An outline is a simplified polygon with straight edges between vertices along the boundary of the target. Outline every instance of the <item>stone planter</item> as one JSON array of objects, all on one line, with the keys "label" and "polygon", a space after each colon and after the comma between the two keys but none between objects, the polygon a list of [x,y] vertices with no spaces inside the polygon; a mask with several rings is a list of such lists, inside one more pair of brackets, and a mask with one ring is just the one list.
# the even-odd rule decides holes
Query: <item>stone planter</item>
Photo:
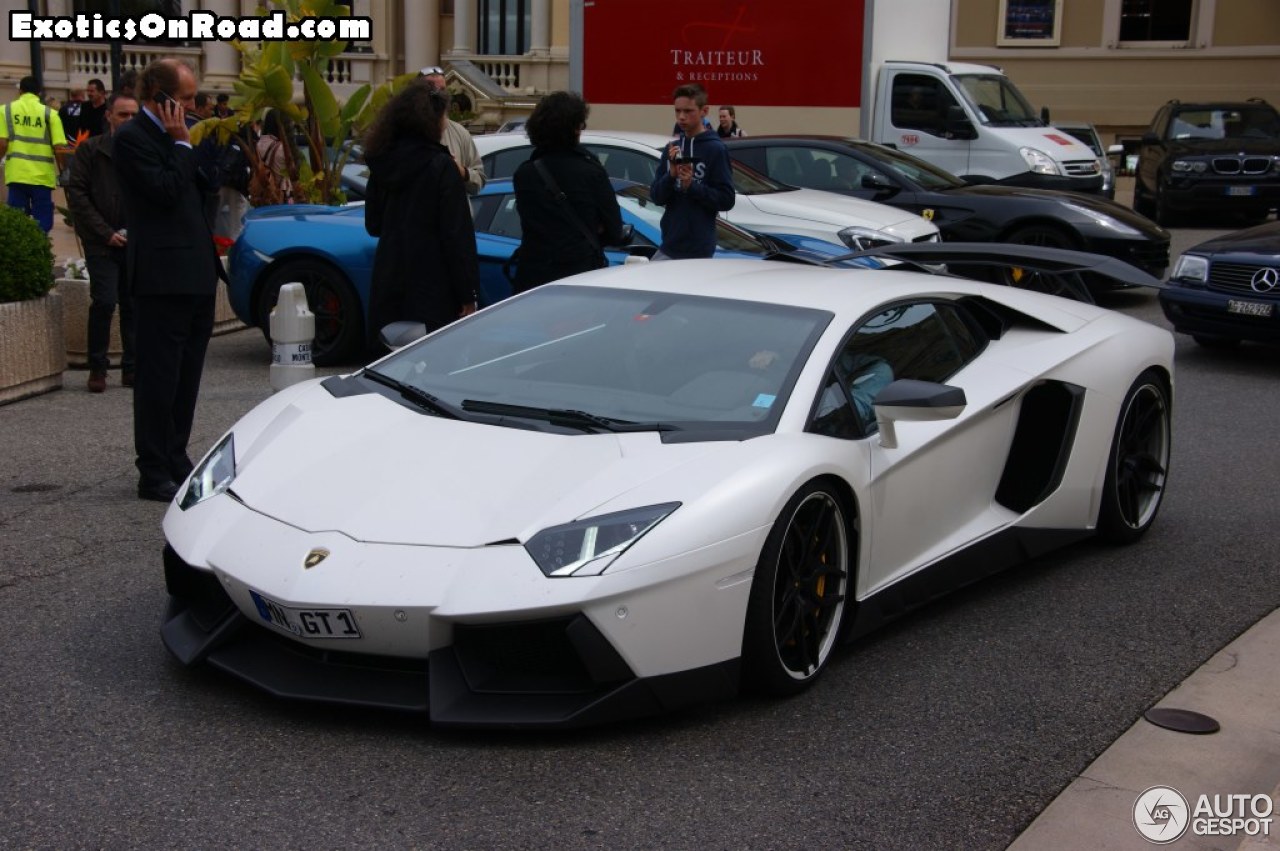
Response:
[{"label": "stone planter", "polygon": [[66,352],[63,334],[62,297],[53,291],[43,298],[20,302],[0,303],[0,404],[62,388],[62,374],[66,366]]},{"label": "stone planter", "polygon": [[[64,279],[55,281],[55,290],[62,295],[67,364],[72,367],[87,368],[88,363],[87,346],[87,323],[90,300],[89,280],[80,279]],[[217,290],[213,333],[217,335],[239,330],[245,327],[236,317],[230,306],[225,284],[219,283]],[[122,353],[119,325],[119,309],[113,315],[108,355],[113,365],[119,364]]]}]

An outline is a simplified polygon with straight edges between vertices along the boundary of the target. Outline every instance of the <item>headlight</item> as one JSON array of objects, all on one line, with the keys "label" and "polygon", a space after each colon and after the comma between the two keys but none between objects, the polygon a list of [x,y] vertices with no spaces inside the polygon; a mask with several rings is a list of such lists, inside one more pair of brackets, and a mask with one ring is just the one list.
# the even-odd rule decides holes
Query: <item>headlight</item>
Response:
[{"label": "headlight", "polygon": [[186,490],[179,503],[179,507],[184,510],[226,490],[235,477],[236,472],[233,434],[229,433],[205,458],[192,472]]},{"label": "headlight", "polygon": [[584,576],[598,576],[619,556],[651,529],[681,505],[675,502],[624,511],[581,520],[543,530],[526,542],[525,548],[547,577]]},{"label": "headlight", "polygon": [[1188,254],[1183,254],[1178,258],[1170,279],[1202,284],[1207,282],[1208,277],[1209,263],[1207,258],[1200,256]]},{"label": "headlight", "polygon": [[846,246],[854,250],[864,250],[902,242],[900,237],[869,227],[852,226],[839,231],[838,236]]},{"label": "headlight", "polygon": [[1191,173],[1200,174],[1205,172],[1207,168],[1207,164],[1203,161],[1197,160],[1175,160],[1171,166],[1172,171],[1176,173]]},{"label": "headlight", "polygon": [[1056,161],[1046,153],[1037,149],[1029,147],[1022,147],[1019,152],[1027,164],[1032,173],[1047,175],[1060,175],[1061,171]]},{"label": "headlight", "polygon": [[1125,236],[1141,236],[1141,232],[1134,228],[1106,214],[1072,202],[1064,202],[1064,206],[1089,219],[1099,226],[1108,229]]}]

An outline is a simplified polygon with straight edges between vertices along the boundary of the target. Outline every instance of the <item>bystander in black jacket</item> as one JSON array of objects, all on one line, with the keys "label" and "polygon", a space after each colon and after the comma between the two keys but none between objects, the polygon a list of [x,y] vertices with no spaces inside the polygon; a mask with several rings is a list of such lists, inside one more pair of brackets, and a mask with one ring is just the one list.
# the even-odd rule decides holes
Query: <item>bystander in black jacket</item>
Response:
[{"label": "bystander in black jacket", "polygon": [[379,238],[373,266],[369,307],[369,326],[373,340],[381,328],[394,321],[420,321],[433,331],[457,319],[464,306],[475,303],[480,282],[474,228],[465,187],[452,157],[443,145],[415,135],[397,138],[387,150],[367,158],[369,170],[365,208],[365,226],[368,233]]}]

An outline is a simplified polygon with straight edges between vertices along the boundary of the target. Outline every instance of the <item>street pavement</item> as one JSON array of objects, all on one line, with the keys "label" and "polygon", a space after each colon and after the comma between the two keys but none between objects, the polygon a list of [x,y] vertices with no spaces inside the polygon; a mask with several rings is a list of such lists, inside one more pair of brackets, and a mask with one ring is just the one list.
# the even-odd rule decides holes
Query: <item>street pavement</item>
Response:
[{"label": "street pavement", "polygon": [[[1280,612],[1278,608],[1246,630],[1157,703],[1157,707],[1189,710],[1210,716],[1222,726],[1219,732],[1203,735],[1174,732],[1141,718],[1071,782],[1010,847],[1014,851],[1048,851],[1084,848],[1113,851],[1151,847],[1134,822],[1151,820],[1134,809],[1139,796],[1156,782],[1180,793],[1193,810],[1200,795],[1271,795],[1270,836],[1250,837],[1238,830],[1224,836],[1196,836],[1191,812],[1181,814],[1190,829],[1169,848],[1259,851],[1280,849],[1280,727]],[[0,408],[0,450],[8,457],[0,484],[0,512],[5,530],[0,562],[20,566],[16,573],[0,572],[0,589],[23,582],[22,570],[40,571],[40,565],[22,565],[22,537],[59,533],[44,527],[42,503],[54,509],[54,494],[73,495],[73,508],[80,512],[79,527],[66,546],[90,549],[95,539],[153,538],[163,507],[119,513],[119,500],[131,500],[136,475],[132,465],[130,391],[120,387],[114,371],[107,393],[91,397],[84,387],[84,371],[67,371],[62,392]],[[250,407],[270,395],[267,347],[256,330],[244,330],[213,341],[191,444],[193,453],[201,452]],[[56,262],[79,253],[69,232],[59,223],[53,235]],[[1255,810],[1263,806],[1260,799],[1249,801]],[[1176,807],[1171,830],[1178,828]]]}]

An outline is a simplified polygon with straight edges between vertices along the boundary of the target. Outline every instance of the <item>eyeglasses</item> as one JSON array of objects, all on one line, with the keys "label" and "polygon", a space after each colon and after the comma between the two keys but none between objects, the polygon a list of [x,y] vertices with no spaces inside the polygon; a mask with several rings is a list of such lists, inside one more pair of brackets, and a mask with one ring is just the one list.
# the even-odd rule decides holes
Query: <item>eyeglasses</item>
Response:
[{"label": "eyeglasses", "polygon": [[445,74],[444,69],[438,66],[423,67],[418,73],[418,77],[422,77],[438,75],[442,76]]}]

